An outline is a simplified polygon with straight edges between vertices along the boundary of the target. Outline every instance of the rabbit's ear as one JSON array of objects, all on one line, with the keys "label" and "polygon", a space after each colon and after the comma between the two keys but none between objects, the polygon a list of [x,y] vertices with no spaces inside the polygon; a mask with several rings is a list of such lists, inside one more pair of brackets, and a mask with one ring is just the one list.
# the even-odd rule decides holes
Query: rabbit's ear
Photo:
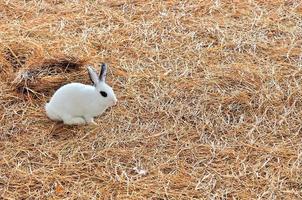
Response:
[{"label": "rabbit's ear", "polygon": [[88,69],[88,71],[90,79],[94,85],[97,85],[99,81],[98,76],[95,70],[93,69],[95,68],[90,67],[86,68]]},{"label": "rabbit's ear", "polygon": [[101,81],[105,82],[107,70],[107,65],[104,63],[102,63],[101,66],[101,70],[99,76],[100,81]]}]

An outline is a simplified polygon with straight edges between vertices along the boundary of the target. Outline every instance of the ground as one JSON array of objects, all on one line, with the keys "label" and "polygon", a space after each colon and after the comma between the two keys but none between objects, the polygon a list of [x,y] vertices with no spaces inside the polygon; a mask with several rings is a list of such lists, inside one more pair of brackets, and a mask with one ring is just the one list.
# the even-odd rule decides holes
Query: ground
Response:
[{"label": "ground", "polygon": [[[302,1],[265,0],[161,1],[42,0],[0,0],[0,198],[5,199],[302,199],[302,193],[302,49]],[[113,88],[119,103],[95,119],[98,125],[68,126],[50,120],[45,116],[44,106],[56,89],[69,82],[90,83],[86,67],[93,64],[99,71],[99,62],[105,62],[109,65],[107,81]]]}]

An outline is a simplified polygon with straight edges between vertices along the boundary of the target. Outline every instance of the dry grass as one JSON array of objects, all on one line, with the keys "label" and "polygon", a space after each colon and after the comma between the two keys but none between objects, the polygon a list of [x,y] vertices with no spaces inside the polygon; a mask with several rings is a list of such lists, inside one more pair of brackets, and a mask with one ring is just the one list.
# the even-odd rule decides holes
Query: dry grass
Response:
[{"label": "dry grass", "polygon": [[[267,0],[199,1],[163,1],[39,0],[0,0],[0,7],[0,195],[1,199],[302,199],[302,193],[302,41],[302,6],[300,1]],[[89,83],[85,65],[105,62],[109,64],[108,80],[115,90],[119,100],[118,105],[96,119],[99,126],[67,126],[50,121],[45,115],[43,106],[57,88],[66,83],[74,81]]]}]

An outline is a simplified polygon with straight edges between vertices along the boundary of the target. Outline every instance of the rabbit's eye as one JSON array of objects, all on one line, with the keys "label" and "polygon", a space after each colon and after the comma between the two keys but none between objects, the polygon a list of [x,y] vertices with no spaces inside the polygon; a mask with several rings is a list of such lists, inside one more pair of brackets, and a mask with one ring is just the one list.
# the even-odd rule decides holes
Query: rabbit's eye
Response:
[{"label": "rabbit's eye", "polygon": [[107,97],[107,93],[103,91],[100,91],[100,93],[103,97]]}]

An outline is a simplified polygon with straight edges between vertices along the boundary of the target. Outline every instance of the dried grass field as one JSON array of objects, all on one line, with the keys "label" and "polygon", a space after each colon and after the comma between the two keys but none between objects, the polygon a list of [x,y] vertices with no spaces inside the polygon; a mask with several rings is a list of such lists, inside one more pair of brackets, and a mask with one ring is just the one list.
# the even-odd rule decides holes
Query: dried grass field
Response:
[{"label": "dried grass field", "polygon": [[[42,0],[0,0],[0,199],[236,199],[302,199],[302,23],[302,4],[300,0],[246,0],[166,1]],[[109,65],[107,81],[113,88],[119,103],[95,119],[98,125],[70,126],[49,120],[45,115],[44,106],[56,89],[67,83],[73,82],[90,83],[86,68],[89,64],[96,66],[102,61]]]}]

